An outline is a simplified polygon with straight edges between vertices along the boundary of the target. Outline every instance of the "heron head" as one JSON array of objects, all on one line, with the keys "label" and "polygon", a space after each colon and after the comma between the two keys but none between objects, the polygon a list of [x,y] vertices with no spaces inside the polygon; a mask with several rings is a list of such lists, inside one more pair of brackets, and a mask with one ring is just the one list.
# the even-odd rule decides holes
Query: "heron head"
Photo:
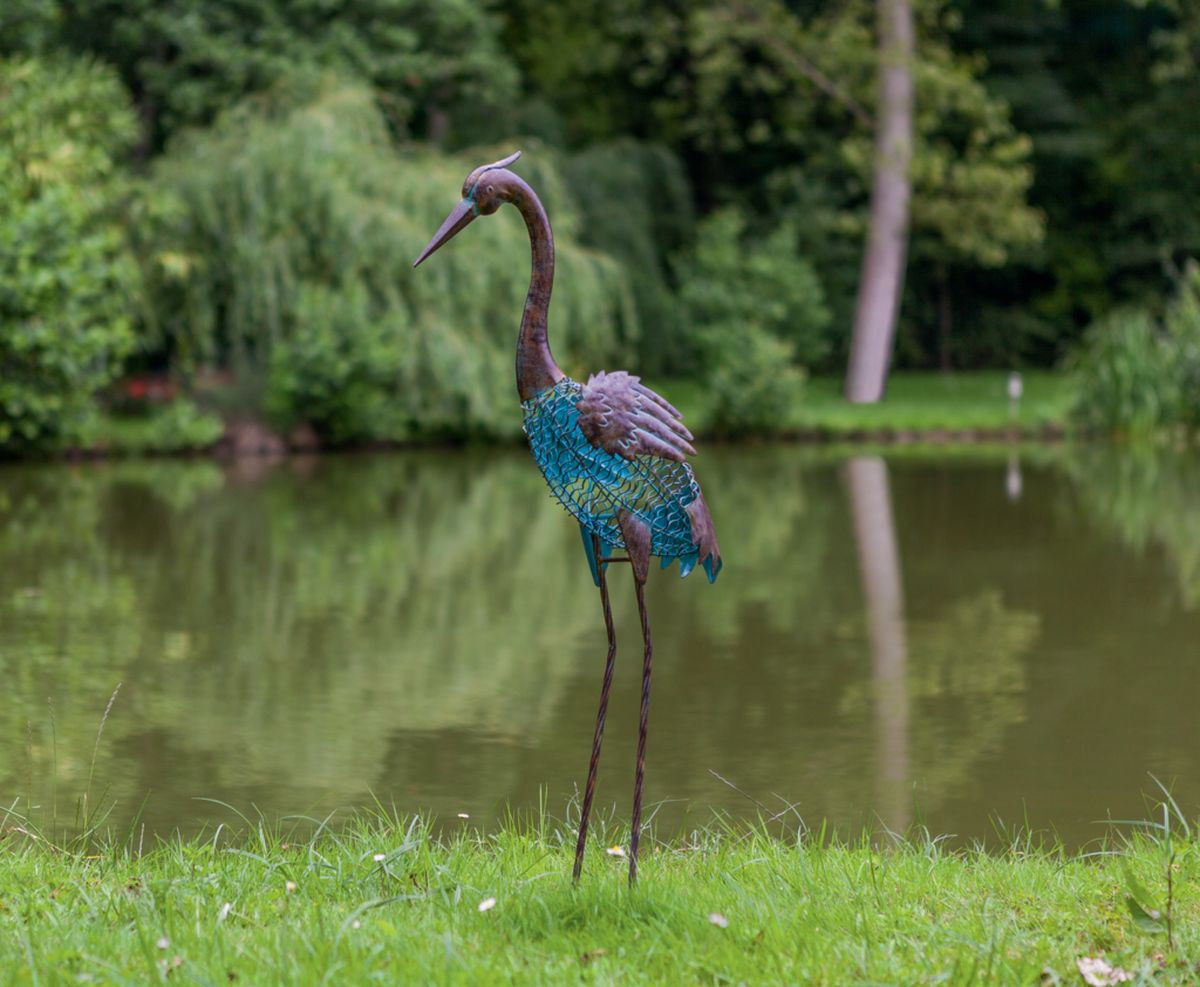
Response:
[{"label": "heron head", "polygon": [[511,201],[517,188],[516,177],[506,168],[520,157],[521,152],[517,151],[503,159],[477,167],[469,174],[463,184],[461,201],[450,213],[414,262],[414,268],[473,221],[478,215],[491,215],[505,202]]}]

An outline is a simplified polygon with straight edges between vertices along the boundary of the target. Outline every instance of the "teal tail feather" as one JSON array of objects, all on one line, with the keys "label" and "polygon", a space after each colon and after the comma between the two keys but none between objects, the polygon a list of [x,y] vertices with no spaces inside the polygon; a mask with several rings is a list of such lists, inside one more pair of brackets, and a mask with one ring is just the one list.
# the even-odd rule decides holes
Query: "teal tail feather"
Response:
[{"label": "teal tail feather", "polygon": [[[608,563],[600,563],[595,554],[592,533],[580,523],[580,531],[589,567],[594,583],[598,588],[600,584],[599,573],[601,569],[606,570]],[[600,556],[605,557],[611,555],[612,546],[600,539]]]},{"label": "teal tail feather", "polygon": [[[698,553],[694,552],[689,554],[680,556],[663,556],[660,561],[660,569],[667,569],[678,560],[680,569],[680,578],[685,578],[696,567],[698,560]],[[713,554],[708,554],[703,561],[702,566],[710,583],[715,583],[716,579],[723,567],[723,561],[719,557],[714,561]]]}]

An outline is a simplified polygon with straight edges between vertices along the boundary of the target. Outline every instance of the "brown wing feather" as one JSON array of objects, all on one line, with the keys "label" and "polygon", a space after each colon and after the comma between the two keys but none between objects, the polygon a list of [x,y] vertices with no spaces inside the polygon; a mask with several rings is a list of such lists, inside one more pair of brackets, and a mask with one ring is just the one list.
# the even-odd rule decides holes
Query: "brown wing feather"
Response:
[{"label": "brown wing feather", "polygon": [[642,385],[638,377],[622,371],[607,373],[602,371],[588,378],[576,406],[580,413],[579,426],[592,444],[627,459],[647,455],[683,462],[686,456],[697,454],[691,443],[693,436],[683,423],[679,411],[650,389]]}]

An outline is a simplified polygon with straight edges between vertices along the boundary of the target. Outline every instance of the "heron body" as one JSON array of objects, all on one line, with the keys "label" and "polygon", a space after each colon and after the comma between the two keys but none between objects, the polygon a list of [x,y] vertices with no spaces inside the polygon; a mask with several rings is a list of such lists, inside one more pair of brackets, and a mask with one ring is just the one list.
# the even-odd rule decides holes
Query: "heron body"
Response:
[{"label": "heron body", "polygon": [[[556,500],[578,520],[594,581],[599,585],[599,573],[590,535],[598,539],[601,556],[609,556],[614,548],[627,549],[620,521],[623,511],[640,521],[650,533],[649,554],[659,558],[663,569],[678,560],[681,576],[686,576],[701,559],[710,582],[715,580],[721,565],[719,552],[697,535],[693,517],[703,511],[701,522],[708,517],[701,490],[688,463],[651,454],[626,456],[594,443],[584,430],[580,405],[587,407],[587,387],[565,376],[550,389],[523,403],[525,431],[534,456]],[[637,387],[638,379],[621,373]]]},{"label": "heron body", "polygon": [[[530,237],[533,267],[518,337],[516,360],[517,388],[524,412],[523,426],[533,454],[555,498],[579,523],[592,577],[600,591],[609,645],[577,840],[574,879],[580,876],[616,654],[616,640],[605,574],[610,563],[631,562],[644,642],[643,682],[630,845],[630,882],[636,880],[652,664],[652,639],[644,597],[649,558],[658,556],[664,569],[678,559],[681,577],[700,564],[712,583],[723,565],[709,510],[686,456],[695,455],[691,436],[677,409],[625,371],[594,373],[584,384],[567,377],[554,361],[547,338],[547,316],[554,275],[553,234],[544,209],[534,190],[506,167],[519,157],[519,152],[503,160],[474,169],[463,184],[462,198],[414,263],[415,267],[479,216],[490,215],[507,202],[522,212]],[[614,549],[624,549],[625,557],[612,556]]]}]

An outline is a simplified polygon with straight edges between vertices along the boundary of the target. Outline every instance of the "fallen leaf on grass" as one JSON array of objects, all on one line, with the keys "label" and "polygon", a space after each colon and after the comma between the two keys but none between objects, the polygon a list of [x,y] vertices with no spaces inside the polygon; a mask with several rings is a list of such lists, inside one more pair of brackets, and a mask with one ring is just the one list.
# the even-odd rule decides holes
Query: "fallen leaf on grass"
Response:
[{"label": "fallen leaf on grass", "polygon": [[594,960],[606,955],[606,950],[602,948],[599,948],[582,953],[580,957],[581,964],[586,965]]},{"label": "fallen leaf on grass", "polygon": [[727,928],[729,923],[727,918],[722,914],[718,912],[713,912],[708,915],[708,921],[712,924],[721,928]]},{"label": "fallen leaf on grass", "polygon": [[1077,960],[1077,967],[1085,982],[1093,987],[1105,987],[1134,980],[1134,975],[1128,971],[1110,964],[1102,957],[1092,958],[1082,957]]},{"label": "fallen leaf on grass", "polygon": [[497,902],[494,897],[489,897],[480,902],[477,909],[481,912],[485,912],[494,908]]}]

